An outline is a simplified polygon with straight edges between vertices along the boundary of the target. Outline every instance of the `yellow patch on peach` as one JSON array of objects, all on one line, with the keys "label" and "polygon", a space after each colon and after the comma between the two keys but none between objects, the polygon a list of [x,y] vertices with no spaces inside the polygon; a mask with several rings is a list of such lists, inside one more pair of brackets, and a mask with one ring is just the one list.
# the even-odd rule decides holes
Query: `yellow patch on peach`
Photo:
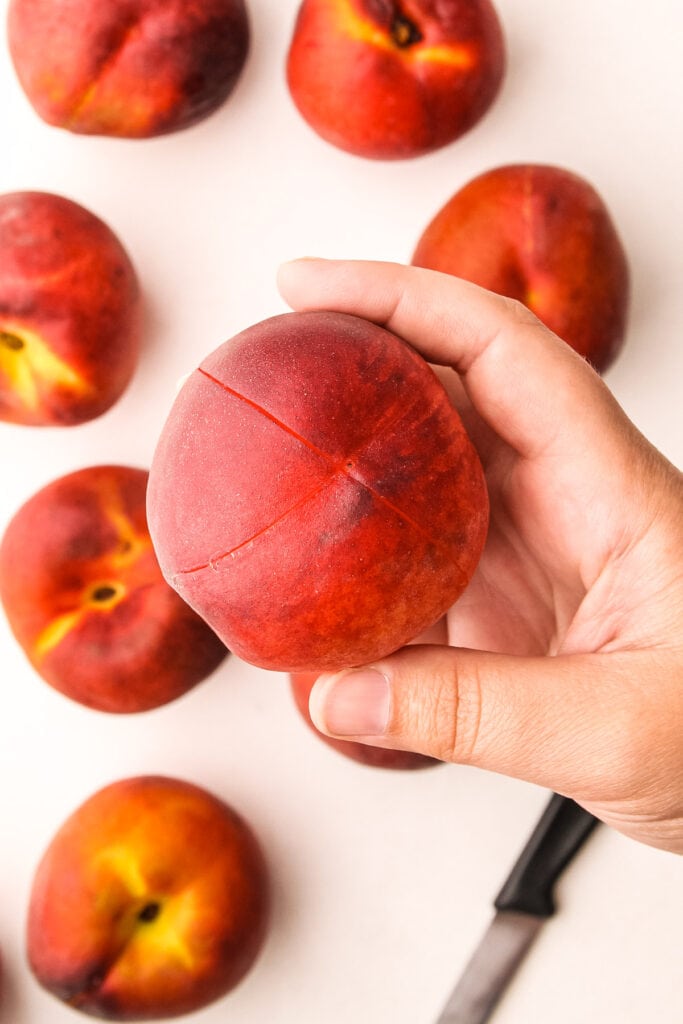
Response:
[{"label": "yellow patch on peach", "polygon": [[557,282],[552,280],[548,275],[537,272],[533,283],[529,282],[521,298],[525,305],[543,321],[553,309],[563,302],[562,292],[558,287]]},{"label": "yellow patch on peach", "polygon": [[[128,846],[110,846],[99,853],[93,863],[94,868],[106,877],[116,878],[121,883],[121,890],[103,886],[99,897],[99,910],[112,912],[120,921],[119,941],[125,949],[121,954],[116,968],[138,974],[153,963],[174,960],[190,971],[195,965],[195,959],[189,944],[182,936],[192,934],[191,924],[196,920],[198,910],[193,893],[187,890],[170,895],[156,896],[145,875],[139,859]],[[152,918],[144,918],[145,908],[153,907],[157,911]],[[121,903],[128,906],[127,913],[121,914]]]},{"label": "yellow patch on peach", "polygon": [[83,605],[55,618],[41,631],[34,645],[34,657],[38,662],[58,646],[73,629],[78,626],[88,612],[100,613],[109,611],[124,599],[127,592],[125,587],[117,581],[101,580],[89,586],[83,596]]},{"label": "yellow patch on peach", "polygon": [[416,42],[404,47],[396,45],[385,28],[380,28],[372,21],[361,16],[355,9],[350,0],[344,0],[337,5],[337,15],[339,26],[346,36],[356,41],[374,46],[379,49],[401,55],[407,61],[440,63],[452,66],[468,68],[474,65],[475,57],[470,48],[463,45],[429,45],[423,42]]},{"label": "yellow patch on peach", "polygon": [[417,62],[423,62],[440,64],[467,69],[475,66],[476,57],[473,51],[464,45],[456,46],[436,45],[432,46],[417,44],[409,52],[407,56]]},{"label": "yellow patch on peach", "polygon": [[0,374],[4,375],[26,408],[33,410],[38,408],[40,399],[39,382],[48,382],[52,387],[56,385],[78,394],[87,394],[91,389],[90,385],[70,366],[56,355],[37,333],[16,324],[5,322],[0,328]]},{"label": "yellow patch on peach", "polygon": [[153,922],[146,924],[137,931],[136,937],[144,951],[143,960],[150,954],[157,956],[160,962],[174,960],[191,972],[196,965],[196,959],[188,943],[182,935],[192,935],[192,925],[196,920],[198,911],[192,893],[186,892],[165,900],[158,917]]},{"label": "yellow patch on peach", "polygon": [[150,538],[147,532],[139,532],[125,511],[120,494],[112,487],[103,494],[103,513],[114,528],[119,539],[119,548],[109,556],[109,562],[113,570],[119,571],[128,567],[152,547]]},{"label": "yellow patch on peach", "polygon": [[[55,618],[41,632],[36,639],[33,650],[34,660],[39,663],[52,651],[81,623],[87,614],[99,614],[110,611],[126,597],[128,592],[127,587],[116,578],[103,577],[88,584],[77,606]],[[118,548],[107,558],[114,577],[125,570],[151,549],[151,541],[147,533],[138,531],[125,510],[120,495],[115,488],[107,487],[102,494],[102,504],[103,514],[113,526],[119,540]]]},{"label": "yellow patch on peach", "polygon": [[60,615],[50,622],[41,632],[34,643],[33,658],[37,663],[42,660],[63,641],[66,637],[82,620],[85,610],[80,608]]},{"label": "yellow patch on peach", "polygon": [[149,885],[142,872],[138,858],[132,854],[131,849],[124,845],[108,846],[101,850],[93,860],[93,866],[97,871],[102,870],[113,875],[118,878],[129,895],[136,899],[142,899],[149,891]]}]

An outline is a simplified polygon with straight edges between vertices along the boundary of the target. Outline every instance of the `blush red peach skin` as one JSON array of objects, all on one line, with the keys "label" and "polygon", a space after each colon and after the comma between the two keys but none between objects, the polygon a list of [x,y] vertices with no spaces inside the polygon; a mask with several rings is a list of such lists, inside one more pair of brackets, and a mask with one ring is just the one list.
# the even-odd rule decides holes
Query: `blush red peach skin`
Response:
[{"label": "blush red peach skin", "polygon": [[481,464],[459,418],[433,371],[413,349],[388,331],[353,316],[324,312],[287,314],[254,325],[212,353],[182,387],[162,433],[149,475],[148,512],[151,533],[164,576],[236,654],[261,667],[293,672],[333,670],[384,656],[430,627],[462,593],[476,567],[488,529],[488,499]]}]

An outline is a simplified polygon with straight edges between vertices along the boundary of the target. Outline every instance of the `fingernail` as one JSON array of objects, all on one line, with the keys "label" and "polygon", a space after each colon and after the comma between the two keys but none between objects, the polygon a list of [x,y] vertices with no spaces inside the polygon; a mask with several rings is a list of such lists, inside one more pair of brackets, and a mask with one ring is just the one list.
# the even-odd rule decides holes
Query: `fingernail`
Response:
[{"label": "fingernail", "polygon": [[382,736],[386,731],[390,719],[391,696],[389,682],[381,672],[373,669],[363,669],[332,677],[317,684],[312,691],[310,713],[315,723],[321,730],[341,737],[360,736]]},{"label": "fingernail", "polygon": [[314,256],[300,256],[302,257],[297,257],[283,261],[280,265],[280,269],[303,263],[322,262],[322,258]]}]

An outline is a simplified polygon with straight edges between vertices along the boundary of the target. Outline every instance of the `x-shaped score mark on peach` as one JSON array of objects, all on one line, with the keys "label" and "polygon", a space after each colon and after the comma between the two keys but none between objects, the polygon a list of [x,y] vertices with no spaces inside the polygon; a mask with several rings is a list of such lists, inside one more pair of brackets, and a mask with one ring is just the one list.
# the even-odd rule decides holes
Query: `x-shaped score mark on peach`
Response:
[{"label": "x-shaped score mark on peach", "polygon": [[148,498],[150,529],[164,576],[236,654],[257,665],[282,671],[321,671],[369,661],[387,654],[431,626],[465,589],[481,553],[488,523],[488,500],[481,465],[462,424],[437,377],[417,353],[391,333],[362,319],[338,313],[293,313],[252,326],[208,356],[181,388],[161,437],[152,466]]}]

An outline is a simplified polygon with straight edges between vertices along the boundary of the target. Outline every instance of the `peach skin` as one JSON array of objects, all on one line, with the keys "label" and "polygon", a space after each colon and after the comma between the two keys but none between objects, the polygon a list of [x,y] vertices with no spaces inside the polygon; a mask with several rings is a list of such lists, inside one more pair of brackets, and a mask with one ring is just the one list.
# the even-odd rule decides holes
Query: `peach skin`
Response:
[{"label": "peach skin", "polygon": [[450,143],[472,127],[490,107],[500,88],[505,68],[505,47],[500,23],[490,0],[304,0],[300,8],[288,54],[287,79],[292,99],[304,119],[325,141],[356,155],[378,159],[412,158]]},{"label": "peach skin", "polygon": [[165,1019],[199,1009],[230,991],[252,967],[265,937],[268,909],[268,882],[262,851],[248,824],[225,803],[200,787],[172,777],[141,776],[112,783],[91,796],[65,821],[48,846],[35,872],[28,909],[27,952],[30,967],[39,984],[71,1007],[100,1018],[123,1021]]},{"label": "peach skin", "polygon": [[0,420],[26,425],[75,425],[97,417],[109,409],[125,390],[137,365],[140,328],[140,295],[135,269],[117,237],[99,218],[67,198],[43,192],[19,192],[0,195]]},{"label": "peach skin", "polygon": [[607,369],[621,349],[625,335],[629,297],[629,271],[625,252],[612,219],[601,197],[589,183],[572,172],[549,165],[520,164],[500,167],[476,177],[455,194],[435,216],[421,236],[413,256],[412,264],[467,279],[494,292],[522,301],[551,329],[601,372]]},{"label": "peach skin", "polygon": [[249,49],[249,22],[244,0],[21,0],[10,0],[8,19],[8,43],[15,70],[26,95],[40,117],[48,123],[78,133],[143,139],[185,128],[207,117],[229,97],[240,75]]},{"label": "peach skin", "polygon": [[323,671],[369,660],[404,644],[435,622],[466,588],[483,548],[488,520],[488,499],[480,461],[443,387],[428,364],[395,335],[367,321],[340,313],[283,314],[252,326],[208,356],[182,387],[160,437],[150,473],[148,511],[151,534],[164,576],[237,655],[261,667],[290,671]]},{"label": "peach skin", "polygon": [[151,545],[145,514],[147,472],[123,466],[96,466],[63,476],[40,490],[14,515],[0,544],[0,596],[11,627],[32,665],[45,681],[65,695],[91,708],[118,713],[142,711],[165,704],[186,692],[216,668],[227,652],[219,639],[164,581]]}]

